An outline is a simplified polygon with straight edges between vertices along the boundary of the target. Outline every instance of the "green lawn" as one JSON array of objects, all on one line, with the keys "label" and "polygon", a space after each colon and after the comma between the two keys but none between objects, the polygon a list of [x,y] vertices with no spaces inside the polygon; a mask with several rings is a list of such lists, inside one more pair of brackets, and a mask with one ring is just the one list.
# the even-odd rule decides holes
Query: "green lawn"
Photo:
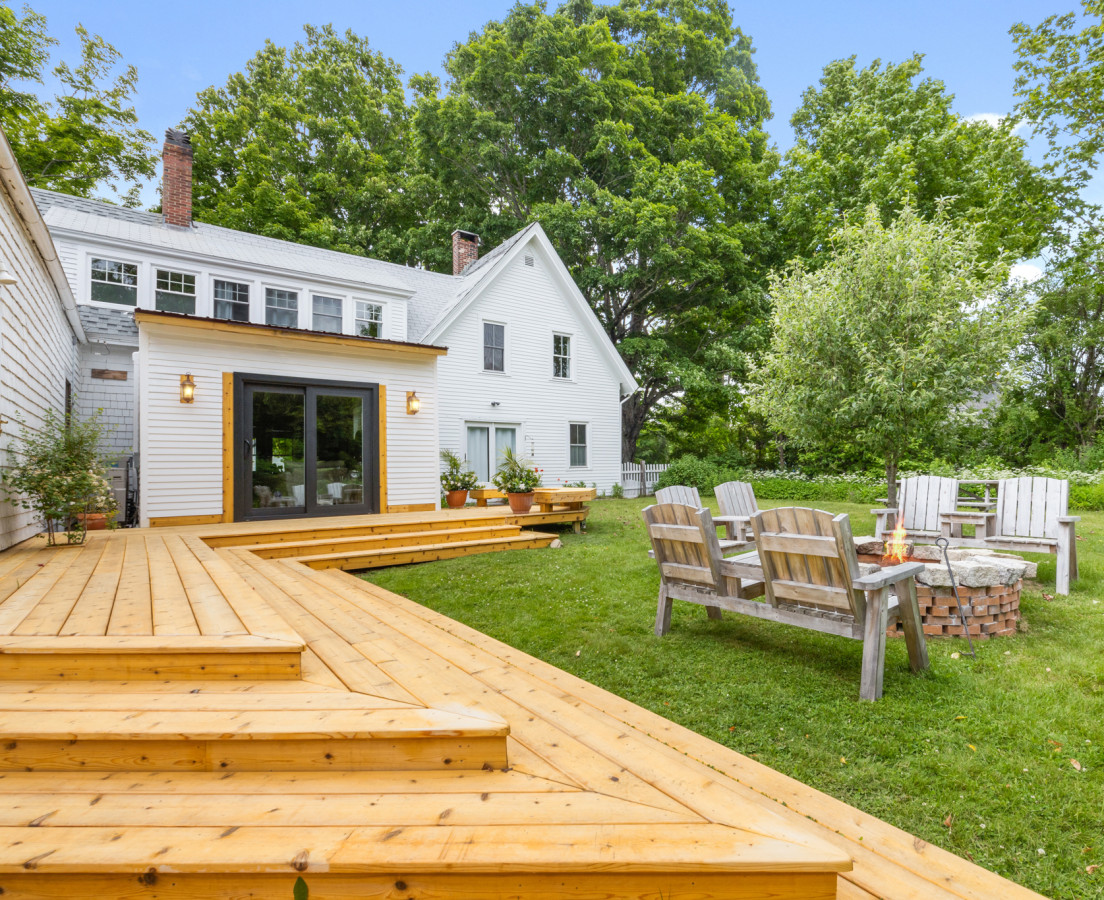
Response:
[{"label": "green lawn", "polygon": [[[493,554],[369,572],[368,579],[500,639],[1009,878],[1056,898],[1104,897],[1104,513],[1084,513],[1079,528],[1080,579],[1071,596],[1045,600],[1042,593],[1053,594],[1055,558],[1038,556],[1040,584],[1024,592],[1022,634],[978,643],[978,659],[950,657],[966,643],[945,639],[929,642],[932,671],[917,678],[909,674],[903,641],[889,641],[883,699],[875,704],[858,702],[861,643],[726,613],[723,622],[708,621],[703,608],[676,602],[670,634],[660,639],[652,634],[658,579],[639,512],[651,500],[595,501],[586,535],[563,534],[564,549]],[[830,503],[825,508],[851,514],[854,534],[874,532],[869,507]]]}]

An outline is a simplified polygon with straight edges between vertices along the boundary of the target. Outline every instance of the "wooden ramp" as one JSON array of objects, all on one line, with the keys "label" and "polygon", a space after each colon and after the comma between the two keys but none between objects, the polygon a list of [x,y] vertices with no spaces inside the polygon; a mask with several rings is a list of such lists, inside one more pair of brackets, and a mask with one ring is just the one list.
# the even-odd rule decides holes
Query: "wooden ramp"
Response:
[{"label": "wooden ramp", "polygon": [[[0,891],[8,898],[281,898],[303,877],[313,898],[415,898],[419,900],[611,898],[1024,898],[1037,896],[611,695],[337,568],[318,568],[271,550],[282,543],[267,532],[255,540],[267,555],[219,528],[210,533],[183,530],[93,535],[85,547],[48,549],[33,545],[0,554]],[[294,657],[295,665],[273,670],[266,655]],[[234,659],[205,669],[211,652]]]}]

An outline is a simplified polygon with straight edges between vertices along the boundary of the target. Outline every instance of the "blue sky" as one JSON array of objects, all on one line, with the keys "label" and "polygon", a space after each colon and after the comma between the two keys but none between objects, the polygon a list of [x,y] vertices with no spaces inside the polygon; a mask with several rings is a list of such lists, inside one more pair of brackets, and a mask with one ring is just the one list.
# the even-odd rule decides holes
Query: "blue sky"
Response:
[{"label": "blue sky", "polygon": [[[79,21],[114,44],[139,71],[139,92],[136,105],[143,127],[160,137],[165,128],[178,123],[201,88],[224,84],[229,74],[240,70],[267,38],[279,44],[293,44],[305,22],[350,28],[368,38],[373,47],[398,62],[406,72],[440,71],[443,58],[453,44],[509,10],[512,0],[378,2],[374,0],[316,0],[312,2],[167,2],[40,0],[31,4],[48,18],[51,33],[62,39],[61,56],[73,59],[73,29]],[[1073,10],[1077,0],[929,0],[923,3],[892,0],[778,0],[772,3],[731,1],[735,22],[753,39],[760,78],[771,100],[774,116],[768,127],[777,146],[784,151],[793,141],[789,121],[806,87],[816,83],[825,63],[855,54],[863,65],[877,58],[899,61],[916,52],[924,53],[926,74],[941,79],[955,96],[955,109],[964,116],[1007,113],[1013,105],[1014,56],[1009,27],[1018,20],[1034,25],[1049,15]]]}]

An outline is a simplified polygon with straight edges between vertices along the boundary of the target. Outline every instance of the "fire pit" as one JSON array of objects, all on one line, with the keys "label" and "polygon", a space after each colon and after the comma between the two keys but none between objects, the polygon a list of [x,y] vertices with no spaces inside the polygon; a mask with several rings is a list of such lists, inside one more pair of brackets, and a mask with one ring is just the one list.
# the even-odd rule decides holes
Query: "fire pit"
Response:
[{"label": "fire pit", "polygon": [[[1020,615],[1020,598],[1023,577],[1035,578],[1037,565],[1016,556],[983,549],[951,549],[948,553],[970,634],[975,640],[997,635],[1014,634]],[[917,594],[926,636],[964,636],[950,577],[940,548],[905,542],[901,561],[924,563],[924,570],[916,574]],[[886,559],[887,543],[873,538],[861,537],[855,539],[859,562],[865,572],[867,565],[895,564],[899,558]],[[898,636],[903,634],[899,623],[889,629],[889,635]]]}]

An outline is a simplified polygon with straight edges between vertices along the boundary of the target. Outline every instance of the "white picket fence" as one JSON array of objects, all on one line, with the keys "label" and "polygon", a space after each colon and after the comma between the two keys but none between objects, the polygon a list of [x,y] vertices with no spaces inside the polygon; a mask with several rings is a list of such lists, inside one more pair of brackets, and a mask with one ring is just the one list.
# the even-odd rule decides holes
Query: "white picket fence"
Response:
[{"label": "white picket fence", "polygon": [[654,493],[656,483],[661,475],[667,468],[667,464],[622,463],[622,471],[621,484],[626,498],[635,498]]}]

